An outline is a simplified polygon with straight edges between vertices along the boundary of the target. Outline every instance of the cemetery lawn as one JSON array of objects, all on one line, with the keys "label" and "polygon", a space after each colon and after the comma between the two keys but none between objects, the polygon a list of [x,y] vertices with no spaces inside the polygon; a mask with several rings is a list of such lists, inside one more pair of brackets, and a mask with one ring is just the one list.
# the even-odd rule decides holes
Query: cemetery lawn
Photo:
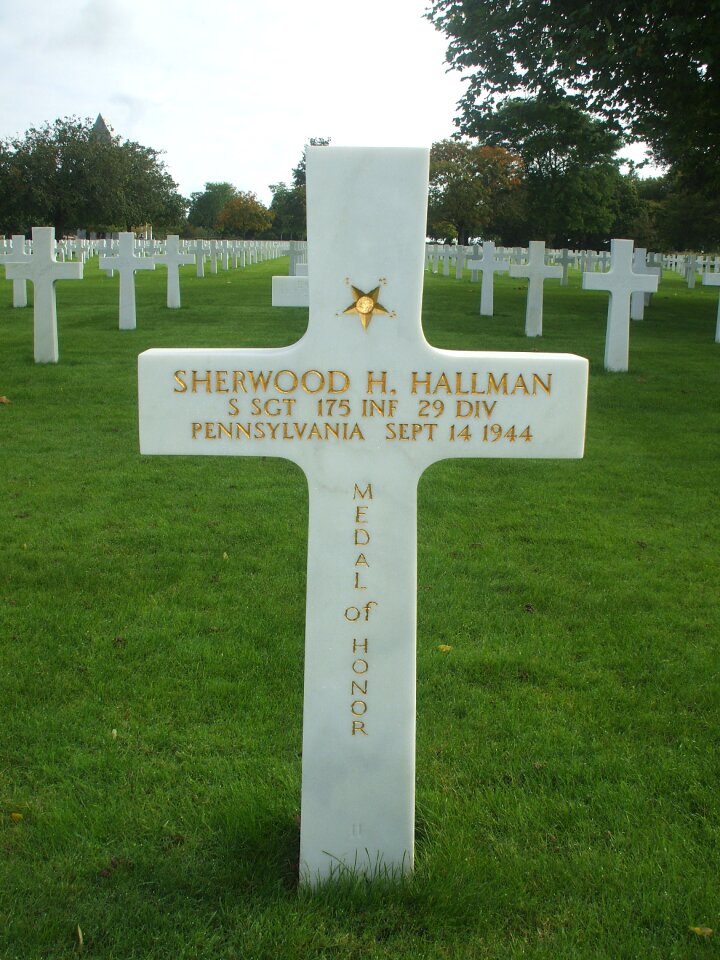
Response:
[{"label": "cemetery lawn", "polygon": [[82,283],[58,283],[60,364],[34,365],[31,310],[12,310],[10,283],[3,284],[0,311],[0,443],[2,471],[0,618],[0,959],[63,960],[76,957],[157,960],[349,958],[610,958],[618,960],[720,957],[719,625],[720,345],[713,343],[717,289],[689,290],[669,272],[643,322],[632,323],[629,374],[602,372],[607,294],[582,292],[577,271],[566,289],[546,283],[544,337],[534,341],[523,336],[526,282],[496,277],[495,318],[478,317],[479,285],[427,274],[423,322],[428,339],[440,348],[572,351],[591,359],[586,457],[581,461],[446,461],[431,468],[421,480],[419,497],[417,821],[416,871],[395,887],[351,882],[312,895],[297,889],[307,494],[301,470],[281,459],[140,457],[137,439],[136,355],[153,346],[281,346],[302,335],[308,311],[270,308],[270,276],[287,271],[287,260],[197,279],[192,268],[182,269],[182,310],[165,309],[165,270],[137,274],[138,330],[117,330],[117,282],[98,273],[95,260]]}]

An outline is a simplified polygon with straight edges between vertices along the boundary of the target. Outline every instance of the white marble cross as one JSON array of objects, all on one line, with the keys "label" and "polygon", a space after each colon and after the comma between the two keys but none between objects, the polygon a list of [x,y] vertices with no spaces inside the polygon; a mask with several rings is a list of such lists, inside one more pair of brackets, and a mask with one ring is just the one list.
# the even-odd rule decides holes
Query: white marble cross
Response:
[{"label": "white marble cross", "polygon": [[449,351],[432,348],[422,335],[421,314],[429,160],[428,150],[310,147],[307,151],[308,258],[311,278],[309,327],[301,340],[289,347],[249,349],[155,349],[139,357],[140,448],[143,454],[286,457],[302,467],[310,489],[302,769],[300,869],[302,882],[311,884],[347,873],[398,876],[412,868],[414,832],[416,585],[416,492],[419,478],[427,466],[445,458],[575,458],[583,455],[588,362],[581,357],[553,354]]},{"label": "white marble cross", "polygon": [[73,243],[73,247],[77,263],[85,264],[86,252],[85,241],[81,238],[77,238]]},{"label": "white marble cross", "polygon": [[218,261],[219,257],[218,240],[212,239],[209,243],[209,248],[210,270],[211,274],[218,274]]},{"label": "white marble cross", "polygon": [[305,255],[304,245],[298,241],[290,240],[288,244],[289,267],[288,272],[290,276],[296,276],[296,267],[298,263],[302,262]]},{"label": "white marble cross", "polygon": [[567,248],[563,248],[557,259],[558,264],[562,267],[561,286],[567,286],[569,282],[568,275],[569,266],[577,261],[578,257],[576,253],[571,253]]},{"label": "white marble cross", "polygon": [[167,268],[167,308],[180,308],[181,304],[179,276],[179,265],[195,264],[195,255],[181,252],[178,235],[167,235],[164,254],[155,254],[153,258],[156,263],[165,264]]},{"label": "white marble cross", "polygon": [[443,276],[450,276],[450,264],[453,254],[453,247],[449,244],[444,244],[442,248],[443,270]]},{"label": "white marble cross", "polygon": [[478,279],[478,269],[472,266],[472,262],[477,260],[480,252],[480,248],[479,244],[474,244],[466,249],[468,249],[467,259],[468,263],[467,265],[470,267],[470,279],[471,283],[476,283]]},{"label": "white marble cross", "polygon": [[205,260],[207,253],[205,243],[205,241],[201,239],[196,239],[193,244],[188,247],[188,250],[194,254],[196,259],[196,276],[199,278],[204,278],[204,270]]},{"label": "white marble cross", "polygon": [[137,256],[135,250],[135,236],[133,232],[120,232],[117,253],[113,256],[100,256],[99,261],[99,269],[117,270],[120,274],[119,283],[119,329],[126,330],[136,329],[135,270],[155,270],[155,262],[153,258]]},{"label": "white marble cross", "polygon": [[[720,286],[720,273],[711,273],[705,272],[701,281],[703,285],[716,286]],[[715,338],[715,342],[720,343],[720,300],[719,298],[718,306]]]},{"label": "white marble cross", "polygon": [[[609,268],[611,260],[611,254],[607,251],[601,251],[595,256],[595,261],[600,268],[600,272],[605,272]],[[594,269],[594,263],[593,265],[593,271]]]},{"label": "white marble cross", "polygon": [[32,257],[23,263],[7,263],[5,276],[9,279],[23,278],[33,282],[34,318],[34,358],[36,363],[57,363],[59,358],[55,285],[58,280],[83,279],[83,264],[79,262],[71,262],[59,263],[55,258],[54,227],[32,227]]},{"label": "white marble cross", "polygon": [[[25,235],[12,235],[10,248],[7,252],[0,255],[0,263],[22,263],[31,260],[32,254],[27,252],[26,247]],[[13,308],[23,308],[27,306],[27,280],[23,277],[18,277],[12,280],[13,298]]]},{"label": "white marble cross", "polygon": [[544,280],[553,278],[561,279],[563,271],[561,266],[545,265],[545,241],[530,241],[528,260],[526,265],[510,264],[510,276],[528,278],[528,288],[526,308],[526,319],[525,334],[529,337],[542,336],[543,308],[543,296]]},{"label": "white marble cross", "polygon": [[222,267],[225,271],[229,270],[229,260],[230,256],[229,241],[226,239],[222,240],[220,245],[221,249],[221,261]]},{"label": "white marble cross", "polygon": [[[99,245],[98,250],[102,250],[102,252],[99,256],[98,268],[103,270],[108,278],[114,278],[114,270],[109,267],[104,267],[100,266],[100,259],[103,257],[109,257],[113,256],[117,249],[117,243],[110,238],[103,239],[105,240],[98,241]],[[60,257],[60,246],[58,243],[58,250],[57,254],[59,260]]]},{"label": "white marble cross", "polygon": [[629,351],[630,303],[632,293],[636,291],[657,292],[658,277],[645,274],[638,274],[633,271],[633,240],[615,239],[611,241],[611,267],[606,273],[583,272],[582,289],[610,291],[608,313],[604,366],[607,371],[623,372],[628,371]]},{"label": "white marble cross", "polygon": [[[636,290],[631,294],[630,307],[630,319],[634,321],[642,321],[644,317],[646,291]],[[633,252],[633,269],[636,274],[645,274],[649,273],[647,266],[647,248],[636,247]]]},{"label": "white marble cross", "polygon": [[485,241],[482,246],[482,257],[470,260],[467,265],[472,271],[482,272],[482,278],[480,308],[480,315],[492,316],[494,312],[494,273],[509,271],[509,262],[495,258],[495,244],[491,241]]},{"label": "white marble cross", "polygon": [[[633,255],[633,267],[636,273],[650,275],[658,277],[658,285],[662,276],[662,267],[649,263],[646,248],[636,248]],[[644,320],[644,309],[649,306],[652,298],[653,293],[649,291],[634,291],[631,296],[631,301],[630,314],[631,320]]]}]

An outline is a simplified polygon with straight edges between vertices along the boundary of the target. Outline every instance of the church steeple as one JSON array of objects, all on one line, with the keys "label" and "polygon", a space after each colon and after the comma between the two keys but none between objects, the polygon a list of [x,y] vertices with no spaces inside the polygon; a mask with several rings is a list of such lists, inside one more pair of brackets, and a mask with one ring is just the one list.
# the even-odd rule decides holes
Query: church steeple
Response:
[{"label": "church steeple", "polygon": [[104,143],[111,143],[112,137],[110,132],[101,114],[98,114],[97,118],[92,128],[91,135],[97,141]]}]

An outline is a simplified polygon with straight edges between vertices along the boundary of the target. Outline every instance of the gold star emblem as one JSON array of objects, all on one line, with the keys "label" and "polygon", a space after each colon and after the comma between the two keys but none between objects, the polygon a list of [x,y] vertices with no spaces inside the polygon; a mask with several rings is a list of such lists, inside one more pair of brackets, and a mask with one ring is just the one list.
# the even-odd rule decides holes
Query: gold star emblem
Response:
[{"label": "gold star emblem", "polygon": [[357,313],[364,329],[367,330],[374,314],[391,315],[387,309],[378,302],[380,286],[371,291],[366,293],[352,285],[351,286],[354,302],[347,308],[343,312],[344,315]]}]

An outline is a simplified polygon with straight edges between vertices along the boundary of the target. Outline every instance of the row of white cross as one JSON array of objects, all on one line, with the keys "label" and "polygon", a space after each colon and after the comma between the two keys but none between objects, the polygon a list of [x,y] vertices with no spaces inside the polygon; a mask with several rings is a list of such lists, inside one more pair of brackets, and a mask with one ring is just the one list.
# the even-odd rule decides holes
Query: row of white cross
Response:
[{"label": "row of white cross", "polygon": [[[196,253],[201,263],[210,258],[212,272],[217,272],[218,261],[228,270],[231,259],[234,267],[243,266],[276,258],[287,253],[287,244],[279,241],[257,241],[226,239],[199,239],[194,241],[180,240],[182,251]],[[72,259],[84,263],[93,256],[112,256],[118,249],[120,233],[113,238],[103,239],[61,239],[55,243],[55,257],[60,263]],[[32,242],[25,239],[25,235],[13,235],[10,240],[0,239],[0,260],[17,260],[17,255],[24,259],[23,255],[31,252]],[[166,240],[135,238],[135,251],[139,256],[152,257],[165,252]]]},{"label": "row of white cross", "polygon": [[[645,307],[656,290],[662,271],[662,258],[658,255],[648,255],[644,248],[633,249],[633,240],[616,239],[611,242],[611,250],[607,257],[609,268],[598,274],[592,269],[583,272],[583,288],[589,290],[604,290],[610,293],[604,363],[607,370],[615,372],[627,372],[629,361],[629,320],[643,320]],[[548,279],[566,280],[568,264],[578,257],[568,251],[561,251],[559,264],[547,264],[544,241],[531,241],[528,248],[515,248],[515,263],[497,255],[499,251],[491,241],[486,241],[478,251],[476,259],[464,259],[464,248],[458,248],[458,262],[471,271],[482,276],[480,315],[492,316],[494,312],[494,274],[506,272],[512,277],[528,279],[525,332],[528,337],[542,336],[544,282]],[[274,306],[308,306],[308,281],[301,277],[275,277],[273,281],[272,301]],[[720,274],[704,274],[703,283],[720,284]],[[715,339],[720,343],[720,306]]]},{"label": "row of white cross", "polygon": [[[64,262],[57,259],[53,227],[33,227],[31,244],[29,249],[23,235],[13,235],[9,249],[0,254],[0,263],[4,263],[6,279],[13,281],[13,305],[20,308],[27,305],[26,281],[32,281],[34,292],[34,355],[36,363],[56,363],[59,357],[55,284],[58,280],[83,279],[84,251],[90,252],[101,244],[110,252],[110,241],[78,241],[75,250],[78,260]],[[191,252],[185,249],[177,235],[170,235],[162,246],[156,241],[136,241],[133,232],[120,233],[113,255],[100,256],[98,267],[111,273],[117,269],[120,275],[119,296],[119,329],[134,329],[136,325],[135,290],[135,271],[140,270],[154,270],[157,263],[167,268],[167,308],[181,307],[179,275],[179,267],[184,264],[198,264],[198,275],[202,276],[201,267],[206,257],[216,257],[218,249],[226,269],[231,258],[244,266],[248,259],[268,259],[271,254],[276,257],[284,252],[280,244],[272,242],[265,247],[260,243],[245,247],[243,241],[194,241]],[[152,256],[145,255],[145,250],[153,250]]]},{"label": "row of white cross", "polygon": [[[720,272],[709,273],[710,257],[701,262],[693,256],[664,258],[659,254],[648,254],[644,248],[633,249],[633,240],[616,239],[611,241],[611,253],[589,261],[585,255],[564,250],[554,256],[560,263],[547,265],[544,241],[531,241],[527,250],[518,247],[511,253],[515,262],[501,257],[491,241],[485,241],[476,259],[466,259],[462,248],[458,248],[458,262],[473,272],[482,274],[480,314],[493,316],[494,273],[508,272],[511,277],[528,279],[525,334],[531,337],[542,335],[543,287],[545,279],[557,279],[566,284],[568,264],[584,257],[589,268],[582,275],[583,290],[607,290],[610,294],[604,368],[610,371],[622,372],[628,370],[629,338],[629,319],[642,320],[650,297],[657,290],[664,263],[673,268],[686,272],[689,287],[694,287],[695,270],[703,266],[703,285],[720,285]],[[609,263],[609,268],[598,274],[593,268],[597,262]],[[720,307],[719,303],[715,339],[720,343]],[[716,269],[720,264],[720,257],[712,261]]]},{"label": "row of white cross", "polygon": [[[212,272],[217,272],[218,259],[226,270],[232,258],[233,266],[244,265],[252,258],[259,259],[258,248],[266,258],[288,252],[277,244],[247,246],[243,241],[196,240],[183,245],[177,235],[169,235],[166,242],[136,240],[134,233],[121,233],[117,241],[75,241],[76,262],[58,262],[53,228],[33,228],[33,243],[30,251],[22,235],[14,235],[7,251],[0,253],[0,262],[6,263],[6,277],[13,280],[13,305],[19,308],[27,304],[26,280],[32,280],[35,290],[35,361],[40,363],[57,362],[59,357],[54,283],[61,279],[82,279],[83,251],[115,248],[114,253],[99,257],[100,269],[120,274],[119,328],[127,330],[136,328],[136,314],[134,277],[136,270],[154,270],[157,263],[167,267],[167,308],[180,308],[179,266],[195,263],[198,276],[203,276],[206,257],[210,259]],[[633,250],[632,240],[612,240],[608,271],[601,273],[583,272],[583,289],[606,290],[610,294],[604,365],[608,371],[623,372],[629,368],[629,320],[643,320],[644,308],[657,287],[662,267],[648,264],[645,249]],[[492,241],[484,242],[478,259],[465,260],[465,267],[482,275],[480,314],[493,315],[494,273],[508,272],[511,277],[528,279],[525,332],[528,337],[542,336],[544,280],[553,278],[563,280],[575,254],[562,250],[561,263],[547,265],[544,241],[531,241],[526,252],[518,247],[526,263],[510,262],[499,257]],[[273,278],[273,304],[281,306],[305,306],[309,301],[306,256],[303,244],[294,246],[296,277]],[[720,273],[704,273],[703,284],[720,286]],[[716,341],[720,343],[720,304],[716,329]],[[675,270],[681,258],[675,258]]]},{"label": "row of white cross", "polygon": [[[455,264],[455,278],[462,279],[465,269],[470,269],[472,283],[477,281],[477,270],[471,262],[480,258],[483,244],[464,245],[428,243],[426,247],[426,268],[437,275],[441,261],[443,265],[443,275],[450,276],[451,266]],[[700,256],[693,254],[672,254],[666,255],[656,252],[646,253],[647,266],[670,269],[686,277],[689,286],[694,287],[696,274],[703,275],[708,272],[720,272],[720,256]],[[549,264],[559,264],[563,269],[561,285],[567,286],[570,265],[579,268],[581,272],[606,271],[610,264],[610,253],[606,251],[558,249],[549,248],[544,253]],[[530,248],[496,246],[495,251],[498,259],[510,265],[527,263]]]},{"label": "row of white cross", "polygon": [[[610,269],[602,274],[587,272],[582,275],[584,289],[606,290],[610,293],[605,358],[605,369],[619,372],[628,370],[629,348],[629,323],[631,311],[631,298],[635,297],[635,319],[642,319],[641,304],[644,309],[644,296],[656,291],[661,268],[645,267],[645,251],[638,250],[633,257],[633,240],[613,240],[609,257]],[[523,263],[507,261],[496,256],[496,248],[490,240],[482,245],[479,258],[466,261],[465,267],[482,275],[480,314],[490,316],[494,313],[494,273],[508,272],[511,277],[528,279],[525,332],[528,337],[542,336],[544,281],[553,278],[563,280],[568,264],[546,265],[545,242],[531,240]],[[273,306],[306,305],[309,285],[302,285],[299,278],[273,278]]]}]

